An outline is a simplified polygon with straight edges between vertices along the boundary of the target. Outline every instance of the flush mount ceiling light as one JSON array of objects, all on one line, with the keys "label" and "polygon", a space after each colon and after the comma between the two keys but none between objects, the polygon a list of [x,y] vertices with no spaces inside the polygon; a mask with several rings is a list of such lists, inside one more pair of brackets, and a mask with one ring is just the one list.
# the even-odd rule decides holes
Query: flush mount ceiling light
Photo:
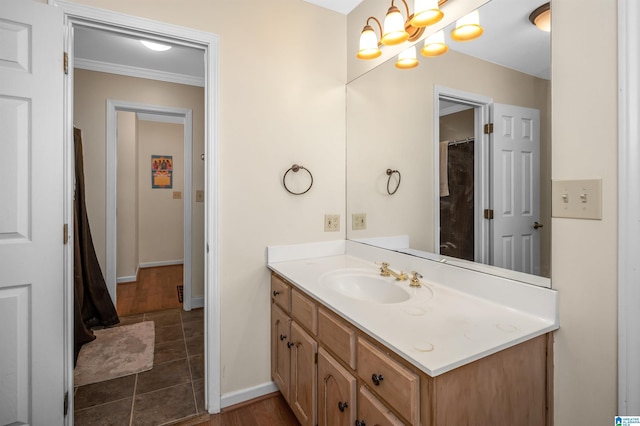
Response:
[{"label": "flush mount ceiling light", "polygon": [[530,14],[529,18],[530,22],[536,26],[539,29],[546,32],[550,32],[551,22],[551,17],[550,2],[542,5],[536,9]]},{"label": "flush mount ceiling light", "polygon": [[480,25],[480,19],[479,12],[477,9],[457,20],[455,29],[451,33],[452,39],[456,41],[469,41],[477,38],[481,36],[484,30]]},{"label": "flush mount ceiling light", "polygon": [[142,44],[149,49],[156,51],[164,51],[168,50],[172,48],[172,46],[146,40],[140,40],[141,44]]}]

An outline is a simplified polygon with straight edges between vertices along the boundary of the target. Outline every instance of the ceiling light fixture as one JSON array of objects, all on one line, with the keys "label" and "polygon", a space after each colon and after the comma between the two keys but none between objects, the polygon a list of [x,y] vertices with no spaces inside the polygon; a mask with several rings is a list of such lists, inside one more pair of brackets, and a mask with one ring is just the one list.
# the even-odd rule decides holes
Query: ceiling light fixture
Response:
[{"label": "ceiling light fixture", "polygon": [[539,29],[546,32],[550,32],[551,28],[551,14],[550,3],[546,3],[535,9],[530,15],[529,18],[530,22],[534,25]]},{"label": "ceiling light fixture", "polygon": [[376,17],[369,17],[364,28],[363,29],[360,37],[359,48],[357,55],[358,59],[373,59],[379,57],[382,53],[379,48],[380,44],[377,36],[373,29],[369,24],[369,20],[373,19],[377,24],[382,35],[382,26]]},{"label": "ceiling light fixture", "polygon": [[142,44],[149,49],[156,51],[164,51],[168,50],[172,48],[172,46],[146,40],[140,40],[141,44]]},{"label": "ceiling light fixture", "polygon": [[481,36],[484,30],[480,25],[480,19],[479,12],[477,9],[457,20],[455,29],[451,33],[452,39],[459,42],[464,41],[469,41],[477,38]]}]

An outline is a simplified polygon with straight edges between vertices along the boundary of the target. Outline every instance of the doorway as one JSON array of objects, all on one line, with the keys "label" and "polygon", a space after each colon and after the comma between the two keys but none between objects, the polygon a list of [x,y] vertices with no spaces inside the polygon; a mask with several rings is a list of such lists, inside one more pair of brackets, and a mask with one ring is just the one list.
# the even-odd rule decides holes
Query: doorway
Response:
[{"label": "doorway", "polygon": [[[202,50],[204,59],[205,77],[204,99],[205,103],[204,126],[204,196],[204,255],[202,261],[204,265],[204,333],[206,350],[204,356],[206,408],[209,413],[220,412],[220,341],[219,328],[220,308],[218,295],[219,291],[218,212],[216,202],[218,198],[218,133],[217,129],[218,105],[217,75],[218,39],[215,35],[175,26],[78,5],[64,1],[49,1],[63,10],[68,24],[67,30],[66,49],[69,55],[69,76],[65,97],[65,125],[68,134],[73,125],[73,100],[74,96],[73,79],[73,31],[75,27],[86,26],[103,29],[120,34],[144,36],[168,43],[190,46]],[[67,308],[65,315],[65,321],[68,334],[72,336],[73,312]],[[73,386],[73,368],[67,368],[66,387],[71,390]],[[73,284],[71,279],[67,279],[65,285],[70,290]],[[69,147],[72,140],[67,136],[65,143]],[[71,174],[66,171],[67,180],[71,179]],[[73,398],[69,408],[73,411]],[[72,199],[69,192],[65,199]],[[69,348],[73,342],[66,342]],[[72,360],[68,360],[68,365],[72,364]],[[68,353],[74,353],[68,349]]]}]

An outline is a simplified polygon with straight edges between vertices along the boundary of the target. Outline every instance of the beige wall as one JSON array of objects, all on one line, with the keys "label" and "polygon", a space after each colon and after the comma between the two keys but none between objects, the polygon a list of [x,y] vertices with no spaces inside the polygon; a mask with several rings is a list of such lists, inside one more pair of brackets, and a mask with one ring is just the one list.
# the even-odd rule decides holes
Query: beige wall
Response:
[{"label": "beige wall", "polygon": [[[104,273],[106,244],[105,234],[106,206],[105,188],[106,170],[105,154],[106,114],[105,108],[107,99],[170,107],[192,109],[193,113],[193,156],[192,160],[193,190],[202,189],[204,180],[204,163],[199,156],[204,150],[204,95],[203,88],[76,69],[75,74],[74,105],[74,124],[82,129],[85,141],[85,170],[87,209],[97,256]],[[204,295],[204,204],[195,202],[194,194],[192,208],[192,296],[197,297]]]},{"label": "beige wall", "polygon": [[[116,278],[131,281],[135,279],[139,263],[138,250],[138,208],[137,201],[138,197],[137,184],[137,134],[135,113],[131,112],[119,111],[117,115],[118,124],[117,151],[118,158],[117,183],[117,204],[118,208],[117,223],[117,265]],[[101,240],[101,246],[105,243]]]},{"label": "beige wall", "polygon": [[[184,193],[184,128],[183,124],[166,123],[138,120],[138,192],[139,220],[138,224],[139,258],[140,264],[171,262],[183,260],[184,210],[184,201],[182,197],[178,199],[173,198],[173,192]],[[152,188],[150,168],[152,155],[172,156],[173,166],[173,177],[172,188]]]},{"label": "beige wall", "polygon": [[[196,0],[188,2],[160,2],[153,0],[78,0],[84,4],[210,32],[220,35],[220,171],[220,242],[221,352],[222,394],[270,382],[269,349],[269,273],[266,267],[266,246],[344,238],[344,224],[340,232],[324,233],[324,213],[345,213],[344,173],[344,86],[346,79],[346,17],[299,0],[263,1]],[[304,196],[292,196],[282,188],[282,175],[295,162],[310,168],[314,177],[314,187]],[[102,92],[102,88],[91,86],[91,90]],[[111,96],[123,99],[126,93]],[[200,156],[202,151],[194,149],[194,155]]]},{"label": "beige wall", "polygon": [[[221,34],[221,208],[222,388],[224,393],[269,381],[268,282],[264,252],[264,245],[331,239],[342,235],[322,233],[322,215],[326,212],[344,212],[344,154],[344,106],[345,58],[354,54],[345,50],[345,18],[297,0],[232,2],[228,0],[191,2],[188,8],[178,2],[159,5],[154,1],[86,0],[82,3]],[[616,411],[616,290],[616,172],[616,80],[616,0],[554,0],[553,63],[553,178],[603,177],[603,221],[553,220],[552,284],[559,291],[561,329],[555,334],[555,424],[609,424]],[[295,161],[311,168],[317,180],[312,191],[304,197],[288,196],[278,184],[282,174]],[[287,25],[273,25],[283,16],[300,18],[286,20]],[[598,22],[596,30],[583,22]],[[256,26],[246,32],[246,21]]]},{"label": "beige wall", "polygon": [[[595,425],[611,424],[617,408],[617,117],[617,2],[613,0],[553,0],[552,64],[553,154],[552,175],[554,179],[603,178],[603,220],[553,219],[552,266],[552,286],[559,291],[560,329],[555,336],[555,424],[559,426],[576,424]],[[584,22],[597,22],[597,30],[586,28]]]}]

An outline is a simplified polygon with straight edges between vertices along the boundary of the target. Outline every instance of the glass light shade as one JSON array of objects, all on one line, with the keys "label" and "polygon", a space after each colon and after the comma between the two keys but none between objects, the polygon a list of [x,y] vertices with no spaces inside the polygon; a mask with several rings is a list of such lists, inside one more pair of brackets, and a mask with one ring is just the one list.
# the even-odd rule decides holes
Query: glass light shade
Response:
[{"label": "glass light shade", "polygon": [[444,31],[440,30],[425,39],[423,49],[422,47],[421,51],[422,56],[431,57],[442,55],[448,51],[448,47],[445,43]]},{"label": "glass light shade", "polygon": [[404,42],[409,38],[409,34],[405,31],[404,22],[405,22],[398,8],[392,5],[389,9],[385,18],[384,22],[382,39],[381,40],[382,44],[387,45],[396,45]]},{"label": "glass light shade", "polygon": [[373,59],[379,57],[382,53],[378,46],[378,41],[377,36],[373,30],[372,26],[366,25],[363,29],[360,38],[359,46],[359,50],[357,54],[357,58],[362,59]]},{"label": "glass light shade", "polygon": [[438,0],[415,0],[414,9],[414,14],[410,24],[415,27],[424,27],[435,24],[441,20],[444,14],[439,8],[438,4]]},{"label": "glass light shade", "polygon": [[168,50],[172,48],[172,46],[158,43],[149,41],[147,40],[140,40],[141,44],[142,44],[149,49],[156,51],[164,51]]},{"label": "glass light shade", "polygon": [[479,11],[475,10],[459,19],[456,24],[456,28],[451,33],[452,39],[456,41],[470,41],[482,35],[483,29],[479,23]]},{"label": "glass light shade", "polygon": [[541,30],[546,32],[550,32],[551,28],[551,13],[550,9],[540,13],[539,15],[535,17],[534,21],[534,25]]},{"label": "glass light shade", "polygon": [[418,67],[419,63],[416,57],[416,50],[415,46],[411,46],[399,54],[395,66],[401,69],[408,69]]}]

